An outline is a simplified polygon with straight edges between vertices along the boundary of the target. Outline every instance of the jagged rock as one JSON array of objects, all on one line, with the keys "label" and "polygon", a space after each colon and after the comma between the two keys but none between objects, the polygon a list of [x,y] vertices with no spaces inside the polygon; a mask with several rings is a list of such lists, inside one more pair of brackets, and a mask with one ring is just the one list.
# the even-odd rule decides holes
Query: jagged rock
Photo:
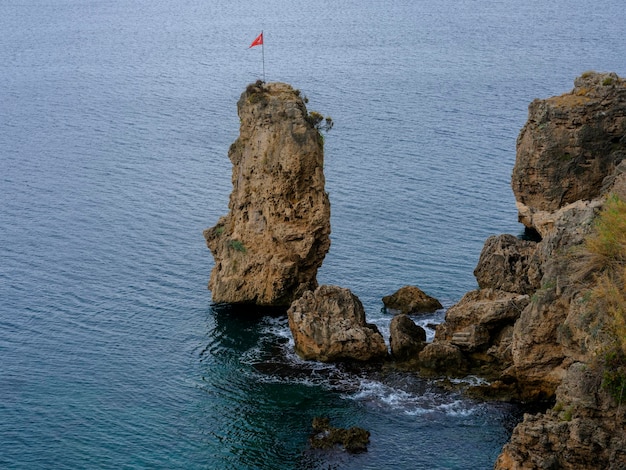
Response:
[{"label": "jagged rock", "polygon": [[607,405],[609,398],[600,386],[601,374],[599,370],[582,363],[575,363],[570,367],[557,392],[557,400],[555,406],[546,412],[534,415],[526,414],[523,421],[515,429],[509,443],[505,445],[495,465],[496,470],[554,468],[570,470],[595,469],[611,469],[616,470],[626,468],[626,412]]},{"label": "jagged rock", "polygon": [[502,341],[510,340],[511,329],[508,335],[501,333],[506,329],[512,326],[530,301],[530,296],[492,289],[482,289],[469,292],[456,304],[447,311],[445,322],[437,327],[435,339],[439,341],[447,341],[467,352],[484,351],[490,350],[494,360],[499,363],[498,367],[505,368],[510,365],[510,349],[506,346],[503,350],[500,346]]},{"label": "jagged rock", "polygon": [[[441,371],[483,373],[495,379],[485,395],[501,390],[519,399],[544,403],[556,399],[556,409],[536,415],[526,415],[503,450],[496,464],[496,469],[583,468],[626,469],[626,408],[600,386],[607,370],[600,360],[615,343],[615,321],[608,306],[589,301],[593,296],[591,279],[599,278],[585,257],[584,243],[609,192],[625,197],[626,190],[626,81],[613,74],[587,73],[575,80],[575,88],[571,93],[545,100],[536,100],[529,106],[529,118],[518,139],[517,156],[512,182],[521,221],[539,236],[537,242],[520,241],[509,235],[488,238],[475,272],[481,290],[468,292],[458,303],[447,311],[445,322],[437,327],[435,338],[419,355],[421,366]],[[614,380],[624,384],[622,375]]]},{"label": "jagged rock", "polygon": [[404,286],[393,294],[382,298],[383,303],[387,309],[398,311],[403,314],[430,313],[443,308],[440,302],[436,299],[426,294],[416,286]]},{"label": "jagged rock", "polygon": [[415,323],[405,314],[395,315],[391,321],[390,326],[390,347],[392,356],[398,360],[407,360],[412,358],[416,358],[426,345],[426,333],[424,329]]},{"label": "jagged rock", "polygon": [[208,285],[215,303],[248,303],[266,306],[287,306],[304,292],[317,288],[316,274],[330,246],[330,203],[324,185],[322,139],[309,116],[299,92],[284,83],[257,83],[246,88],[237,104],[240,121],[240,135],[230,147],[228,155],[233,165],[229,213],[220,219],[215,226],[204,231],[204,236],[216,262]]},{"label": "jagged rock", "polygon": [[602,194],[603,182],[626,156],[626,81],[612,73],[606,74],[587,72],[575,80],[575,87],[570,93],[543,100],[536,99],[529,105],[529,117],[517,140],[517,155],[512,178],[512,187],[516,198],[520,221],[543,235],[544,213],[551,213],[568,204],[581,200],[585,201],[594,199]]},{"label": "jagged rock", "polygon": [[375,325],[366,323],[365,312],[359,299],[347,289],[335,286],[322,285],[313,292],[308,290],[301,298],[294,301],[288,311],[289,326],[294,339],[296,353],[305,359],[326,362],[345,360],[367,361],[387,357],[387,348],[383,338]]},{"label": "jagged rock", "polygon": [[466,360],[458,347],[447,342],[440,341],[428,344],[419,354],[419,362],[420,366],[440,374],[458,375],[463,373],[466,368]]},{"label": "jagged rock", "polygon": [[537,243],[520,239],[512,235],[502,235],[489,237],[485,243],[476,268],[474,274],[481,289],[489,288],[522,294],[532,293],[539,287],[540,277],[537,267],[531,264]]}]

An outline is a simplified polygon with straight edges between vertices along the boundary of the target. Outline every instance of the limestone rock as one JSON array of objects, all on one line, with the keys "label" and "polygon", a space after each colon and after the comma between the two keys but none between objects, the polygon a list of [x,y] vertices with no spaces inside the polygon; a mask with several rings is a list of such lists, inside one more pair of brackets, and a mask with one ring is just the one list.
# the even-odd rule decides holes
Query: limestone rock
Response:
[{"label": "limestone rock", "polygon": [[530,296],[492,289],[483,289],[469,292],[456,304],[447,311],[445,322],[437,327],[435,340],[440,341],[447,341],[457,346],[462,350],[468,352],[485,351],[490,350],[491,354],[502,354],[491,358],[498,362],[498,367],[504,369],[510,365],[510,349],[505,347],[504,349],[500,348],[501,341],[510,339],[511,330],[508,335],[502,333],[505,329],[512,327],[530,301]]},{"label": "limestone rock", "polygon": [[335,286],[322,285],[314,291],[306,291],[302,297],[294,301],[288,311],[289,326],[294,340],[296,352],[304,359],[326,362],[345,360],[365,361],[387,357],[387,348],[383,338],[375,325],[367,324],[363,307],[359,299],[347,289]]},{"label": "limestone rock", "polygon": [[467,293],[459,302],[447,311],[445,322],[437,327],[435,338],[419,355],[420,366],[450,373],[468,372],[488,375],[496,386],[519,399],[544,403],[556,399],[556,408],[536,415],[525,415],[495,464],[497,469],[561,468],[566,469],[600,468],[621,469],[626,467],[626,407],[600,385],[608,370],[602,363],[615,340],[611,329],[615,321],[608,306],[593,302],[592,283],[597,265],[585,261],[583,244],[609,192],[623,197],[626,192],[626,82],[614,74],[587,73],[576,80],[573,92],[558,97],[534,101],[529,108],[529,118],[517,141],[517,157],[512,179],[520,220],[539,235],[537,242],[521,241],[510,235],[488,238],[474,273],[481,289]]},{"label": "limestone rock", "polygon": [[585,201],[594,199],[602,194],[604,180],[626,156],[626,81],[613,74],[603,74],[588,72],[575,80],[575,87],[570,93],[543,100],[536,99],[529,105],[529,117],[517,140],[517,154],[512,179],[512,186],[517,202],[520,221],[528,227],[537,228],[536,218],[555,211],[568,204],[581,200]]},{"label": "limestone rock", "polygon": [[536,267],[530,264],[537,246],[536,242],[522,240],[512,235],[506,235],[488,237],[481,253],[478,264],[474,272],[476,278],[481,289],[489,288],[522,294],[533,293],[539,286],[540,278]]},{"label": "limestone rock", "polygon": [[382,298],[383,303],[387,309],[398,311],[403,314],[430,313],[443,308],[440,302],[436,299],[426,294],[416,286],[404,286],[393,294]]},{"label": "limestone rock", "polygon": [[426,333],[423,328],[415,324],[408,315],[402,314],[396,316],[391,320],[390,327],[390,347],[392,356],[398,360],[406,360],[417,357],[419,353],[426,345]]},{"label": "limestone rock", "polygon": [[216,261],[209,283],[214,303],[247,303],[268,306],[287,306],[304,292],[317,288],[316,274],[330,246],[330,205],[325,186],[322,138],[312,122],[299,92],[285,83],[256,83],[246,89],[236,105],[241,123],[239,136],[231,146],[228,155],[233,165],[229,213],[220,219],[215,226],[204,231],[204,237]]},{"label": "limestone rock", "polygon": [[505,445],[494,469],[501,470],[536,468],[554,468],[571,470],[594,469],[626,469],[626,413],[607,405],[608,398],[600,386],[600,371],[581,363],[576,363],[571,366],[559,387],[555,406],[545,413],[524,416],[524,420],[515,429],[509,443]]},{"label": "limestone rock", "polygon": [[447,342],[440,341],[428,344],[419,354],[419,362],[422,367],[440,374],[460,375],[466,367],[466,361],[461,351],[458,347]]}]

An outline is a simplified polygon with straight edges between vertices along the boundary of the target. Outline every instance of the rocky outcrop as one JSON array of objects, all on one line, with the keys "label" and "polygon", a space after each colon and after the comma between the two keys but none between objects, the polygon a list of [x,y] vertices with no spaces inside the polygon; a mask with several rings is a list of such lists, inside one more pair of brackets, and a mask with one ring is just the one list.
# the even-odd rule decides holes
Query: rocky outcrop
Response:
[{"label": "rocky outcrop", "polygon": [[[445,322],[437,327],[435,340],[418,354],[420,367],[450,374],[478,373],[490,377],[494,389],[520,399],[556,404],[546,412],[524,417],[498,459],[496,469],[569,469],[626,469],[626,396],[618,397],[604,386],[607,371],[615,370],[606,365],[608,354],[615,345],[614,321],[605,305],[593,301],[592,286],[597,278],[585,257],[585,240],[589,238],[595,221],[609,194],[626,196],[626,82],[614,74],[599,74],[589,72],[576,79],[573,91],[559,97],[534,101],[529,107],[529,118],[517,141],[517,157],[512,179],[520,220],[535,237],[533,242],[504,234],[487,240],[474,273],[480,288],[467,294],[447,311]],[[616,372],[614,382],[624,390],[626,375]],[[618,367],[624,368],[625,358]]]},{"label": "rocky outcrop", "polygon": [[375,325],[366,323],[364,308],[359,299],[347,289],[335,286],[322,285],[314,291],[307,291],[298,299],[294,301],[288,311],[289,325],[294,341],[296,351],[303,359],[327,362],[347,360],[366,361],[387,357],[387,347],[381,334]]},{"label": "rocky outcrop", "polygon": [[509,443],[505,445],[494,468],[504,470],[541,469],[558,469],[571,470],[594,469],[620,470],[626,468],[626,452],[625,441],[626,411],[615,406],[601,389],[601,379],[597,371],[585,364],[576,362],[570,366],[557,391],[558,400],[553,408],[544,413],[534,414],[526,414],[522,423],[516,427]]},{"label": "rocky outcrop", "polygon": [[257,82],[246,89],[237,104],[241,124],[239,137],[230,147],[228,155],[233,165],[229,213],[220,219],[215,226],[204,231],[204,236],[215,260],[209,284],[214,302],[254,304],[266,306],[287,306],[307,290],[317,288],[316,274],[330,246],[330,203],[324,185],[322,139],[298,91],[286,84]]},{"label": "rocky outcrop", "polygon": [[536,99],[529,105],[529,117],[517,140],[517,157],[512,176],[512,188],[516,197],[520,221],[545,236],[552,226],[550,214],[571,203],[595,199],[607,191],[605,178],[612,174],[618,163],[626,157],[626,87],[623,80],[613,73],[605,74],[587,72],[575,80],[575,87],[570,93],[543,100]]},{"label": "rocky outcrop", "polygon": [[426,372],[431,371],[436,374],[443,375],[461,375],[467,372],[467,361],[459,347],[444,341],[437,341],[429,344],[420,352],[418,358],[419,364]]},{"label": "rocky outcrop", "polygon": [[467,359],[471,359],[478,364],[485,362],[490,363],[492,369],[501,371],[512,365],[511,343],[513,332],[513,326],[530,300],[528,295],[509,292],[489,288],[468,292],[459,302],[448,310],[446,314],[446,321],[437,327],[435,340],[447,342],[456,346],[466,353]]},{"label": "rocky outcrop", "polygon": [[398,311],[403,314],[430,313],[443,308],[440,302],[436,299],[428,295],[416,286],[404,286],[393,294],[382,298],[384,306],[389,310]]},{"label": "rocky outcrop", "polygon": [[390,326],[390,344],[391,354],[394,359],[401,361],[410,359],[415,357],[423,350],[426,345],[426,333],[424,329],[413,322],[409,316],[405,314],[395,315],[391,321]]}]

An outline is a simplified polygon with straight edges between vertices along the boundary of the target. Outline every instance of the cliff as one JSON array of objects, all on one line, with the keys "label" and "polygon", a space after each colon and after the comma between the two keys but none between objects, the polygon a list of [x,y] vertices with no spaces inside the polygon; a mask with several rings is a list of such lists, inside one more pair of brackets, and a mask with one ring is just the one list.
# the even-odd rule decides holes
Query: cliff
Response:
[{"label": "cliff", "polygon": [[524,417],[497,461],[496,469],[552,469],[626,468],[626,203],[626,81],[613,74],[586,73],[577,79],[571,93],[530,103],[528,121],[519,134],[512,183],[521,222],[527,227],[528,239],[524,240],[508,234],[488,238],[474,273],[480,288],[465,295],[458,304],[448,309],[445,322],[438,326],[434,342],[419,353],[420,366],[456,374],[477,373],[493,379],[483,393],[545,403],[547,412]]},{"label": "cliff", "polygon": [[204,236],[215,260],[209,283],[213,301],[218,302],[287,307],[304,292],[317,288],[316,273],[330,247],[330,204],[325,188],[323,142],[314,117],[309,114],[300,93],[287,84],[258,82],[249,86],[239,99],[237,106],[240,122],[240,134],[227,153],[233,165],[229,213],[221,218],[214,227],[204,231]]}]

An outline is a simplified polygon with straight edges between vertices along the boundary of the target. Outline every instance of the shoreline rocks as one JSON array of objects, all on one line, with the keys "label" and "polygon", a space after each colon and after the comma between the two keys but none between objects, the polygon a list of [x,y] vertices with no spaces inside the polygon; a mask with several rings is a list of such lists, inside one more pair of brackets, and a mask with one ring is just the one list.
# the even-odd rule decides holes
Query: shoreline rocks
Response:
[{"label": "shoreline rocks", "polygon": [[626,81],[616,75],[588,72],[577,78],[572,92],[557,97],[533,101],[529,107],[529,117],[517,140],[517,155],[512,180],[520,221],[538,237],[535,241],[520,240],[510,235],[491,236],[486,242],[474,273],[480,289],[468,293],[446,313],[445,322],[437,327],[435,341],[419,352],[419,366],[440,374],[444,371],[450,375],[471,373],[494,378],[493,382],[482,390],[484,396],[501,395],[529,402],[555,403],[547,412],[524,416],[496,462],[495,469],[569,468],[626,468],[626,413],[602,386],[605,367],[602,358],[612,346],[608,313],[590,303],[593,273],[584,274],[581,258],[585,241],[593,229],[595,219],[609,194],[626,195]]},{"label": "shoreline rocks", "polygon": [[335,286],[322,285],[314,291],[307,291],[298,299],[294,301],[287,312],[290,330],[294,339],[296,353],[304,359],[325,362],[332,362],[345,360],[366,361],[384,359],[388,355],[387,347],[382,336],[375,325],[366,323],[365,312],[362,304],[358,298],[347,289]]},{"label": "shoreline rocks", "polygon": [[391,356],[396,360],[401,361],[408,360],[416,356],[423,350],[426,345],[426,333],[424,329],[413,322],[407,314],[401,314],[396,316],[391,320],[390,327],[390,344]]}]

